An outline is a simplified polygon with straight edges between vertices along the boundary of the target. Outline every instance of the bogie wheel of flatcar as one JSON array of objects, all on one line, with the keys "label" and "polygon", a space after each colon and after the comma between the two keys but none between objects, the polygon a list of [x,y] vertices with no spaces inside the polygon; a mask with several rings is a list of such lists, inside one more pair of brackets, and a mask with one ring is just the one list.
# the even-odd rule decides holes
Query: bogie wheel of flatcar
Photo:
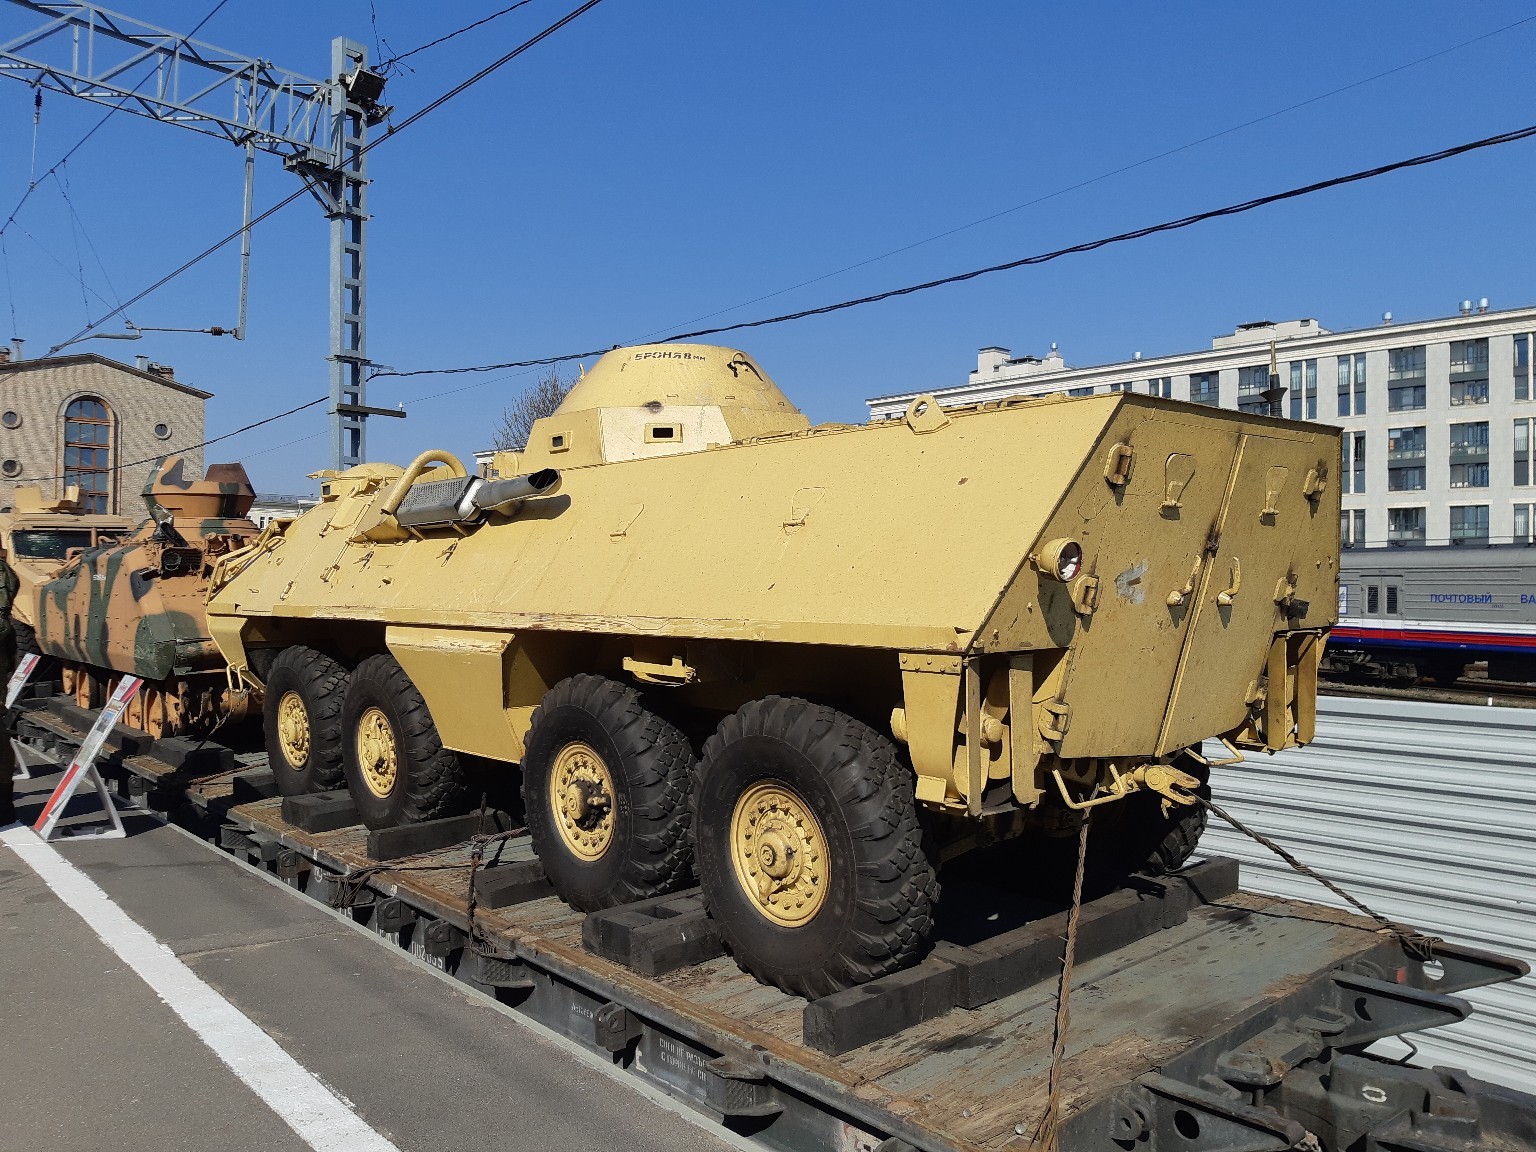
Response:
[{"label": "bogie wheel of flatcar", "polygon": [[1454,688],[1465,673],[1465,664],[1458,660],[1442,661],[1421,663],[1421,671],[1440,688]]},{"label": "bogie wheel of flatcar", "polygon": [[342,766],[342,709],[349,677],[347,670],[332,658],[306,646],[287,647],[274,659],[267,676],[264,697],[264,731],[270,769],[281,794],[289,796],[340,788],[345,784]]},{"label": "bogie wheel of flatcar", "polygon": [[725,720],[707,743],[692,802],[699,875],[706,904],[739,964],[759,980],[797,995],[816,998],[887,974],[913,963],[924,951],[940,889],[917,816],[912,773],[889,739],[841,712],[796,698],[769,697],[750,703]]},{"label": "bogie wheel of flatcar", "polygon": [[349,790],[363,822],[374,830],[467,813],[475,799],[470,789],[466,765],[455,752],[444,747],[423,696],[392,655],[383,654],[367,657],[351,672],[342,709],[342,763]]},{"label": "bogie wheel of flatcar", "polygon": [[579,674],[557,683],[544,697],[532,718],[522,764],[522,792],[527,824],[535,850],[558,896],[580,911],[593,911],[676,891],[692,881],[692,848],[689,832],[688,794],[697,762],[687,738],[673,725],[645,707],[635,689],[597,675]]}]

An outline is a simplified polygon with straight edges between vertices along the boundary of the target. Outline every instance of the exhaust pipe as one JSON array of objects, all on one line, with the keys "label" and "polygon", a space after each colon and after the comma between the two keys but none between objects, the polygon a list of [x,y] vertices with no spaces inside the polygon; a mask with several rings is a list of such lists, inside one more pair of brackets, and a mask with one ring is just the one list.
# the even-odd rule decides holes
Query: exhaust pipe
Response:
[{"label": "exhaust pipe", "polygon": [[508,513],[529,499],[552,496],[560,490],[562,478],[556,469],[544,469],[532,474],[485,482],[472,488],[467,499],[475,512],[484,513],[493,512]]}]

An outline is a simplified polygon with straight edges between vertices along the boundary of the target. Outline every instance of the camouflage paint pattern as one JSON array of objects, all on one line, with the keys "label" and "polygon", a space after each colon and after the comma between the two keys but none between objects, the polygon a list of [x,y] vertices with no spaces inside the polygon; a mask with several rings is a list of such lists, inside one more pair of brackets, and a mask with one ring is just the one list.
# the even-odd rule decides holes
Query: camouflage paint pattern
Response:
[{"label": "camouflage paint pattern", "polygon": [[12,611],[13,623],[35,628],[37,599],[41,587],[61,571],[77,541],[88,542],[91,547],[119,540],[133,530],[134,522],[130,517],[82,513],[78,486],[69,485],[60,499],[44,500],[37,486],[22,486],[13,491],[13,511],[0,514],[0,543],[5,559],[16,574],[20,585]]},{"label": "camouflage paint pattern", "polygon": [[219,557],[252,541],[259,531],[247,515],[255,494],[240,465],[212,465],[203,480],[188,476],[184,459],[174,456],[160,463],[143,492],[150,515],[118,545],[89,550],[71,561],[39,591],[36,631],[39,650],[64,661],[66,686],[83,702],[119,674],[138,675],[173,700],[178,721],[170,729],[185,730],[215,721],[225,664],[208,636],[204,608],[209,571]]}]

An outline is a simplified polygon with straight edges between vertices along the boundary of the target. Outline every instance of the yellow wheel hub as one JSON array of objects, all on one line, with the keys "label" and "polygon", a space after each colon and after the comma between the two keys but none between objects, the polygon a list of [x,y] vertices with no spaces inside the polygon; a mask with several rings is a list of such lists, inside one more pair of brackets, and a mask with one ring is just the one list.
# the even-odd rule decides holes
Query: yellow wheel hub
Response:
[{"label": "yellow wheel hub", "polygon": [[609,850],[615,835],[615,789],[612,775],[602,757],[588,744],[577,741],[566,745],[556,756],[550,772],[549,800],[557,828],[566,847],[581,860],[597,861]]},{"label": "yellow wheel hub", "polygon": [[277,729],[281,753],[291,767],[300,768],[307,763],[310,750],[310,728],[305,705],[297,692],[289,691],[282,696],[277,706]]},{"label": "yellow wheel hub", "polygon": [[828,881],[825,837],[807,802],[786,785],[768,780],[754,785],[739,797],[731,820],[731,856],[737,880],[761,913],[777,925],[798,928],[815,917],[825,900]]},{"label": "yellow wheel hub", "polygon": [[378,707],[368,707],[360,717],[356,735],[356,753],[364,782],[370,791],[379,798],[387,798],[394,789],[398,777],[399,757],[393,729],[386,715]]}]

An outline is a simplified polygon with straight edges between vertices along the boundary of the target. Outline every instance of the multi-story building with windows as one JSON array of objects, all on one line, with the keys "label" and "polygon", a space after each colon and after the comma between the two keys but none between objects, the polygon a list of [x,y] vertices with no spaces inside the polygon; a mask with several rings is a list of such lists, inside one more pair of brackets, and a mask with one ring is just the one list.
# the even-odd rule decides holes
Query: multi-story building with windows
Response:
[{"label": "multi-story building with windows", "polygon": [[[1074,396],[1126,390],[1266,413],[1271,351],[1283,388],[1282,415],[1337,424],[1344,432],[1340,477],[1343,493],[1342,535],[1347,547],[1396,543],[1536,543],[1536,382],[1532,378],[1532,343],[1536,338],[1536,308],[1489,312],[1485,301],[1479,310],[1466,303],[1455,316],[1410,323],[1393,323],[1389,314],[1378,327],[1331,333],[1312,319],[1245,324],[1213,341],[1211,350],[1078,368],[1068,367],[1053,345],[1048,357],[1014,356],[1004,347],[983,348],[966,384],[934,391],[942,405],[963,405],[1012,396],[1065,392]],[[873,420],[899,417],[916,393],[881,396],[867,401]]]}]

